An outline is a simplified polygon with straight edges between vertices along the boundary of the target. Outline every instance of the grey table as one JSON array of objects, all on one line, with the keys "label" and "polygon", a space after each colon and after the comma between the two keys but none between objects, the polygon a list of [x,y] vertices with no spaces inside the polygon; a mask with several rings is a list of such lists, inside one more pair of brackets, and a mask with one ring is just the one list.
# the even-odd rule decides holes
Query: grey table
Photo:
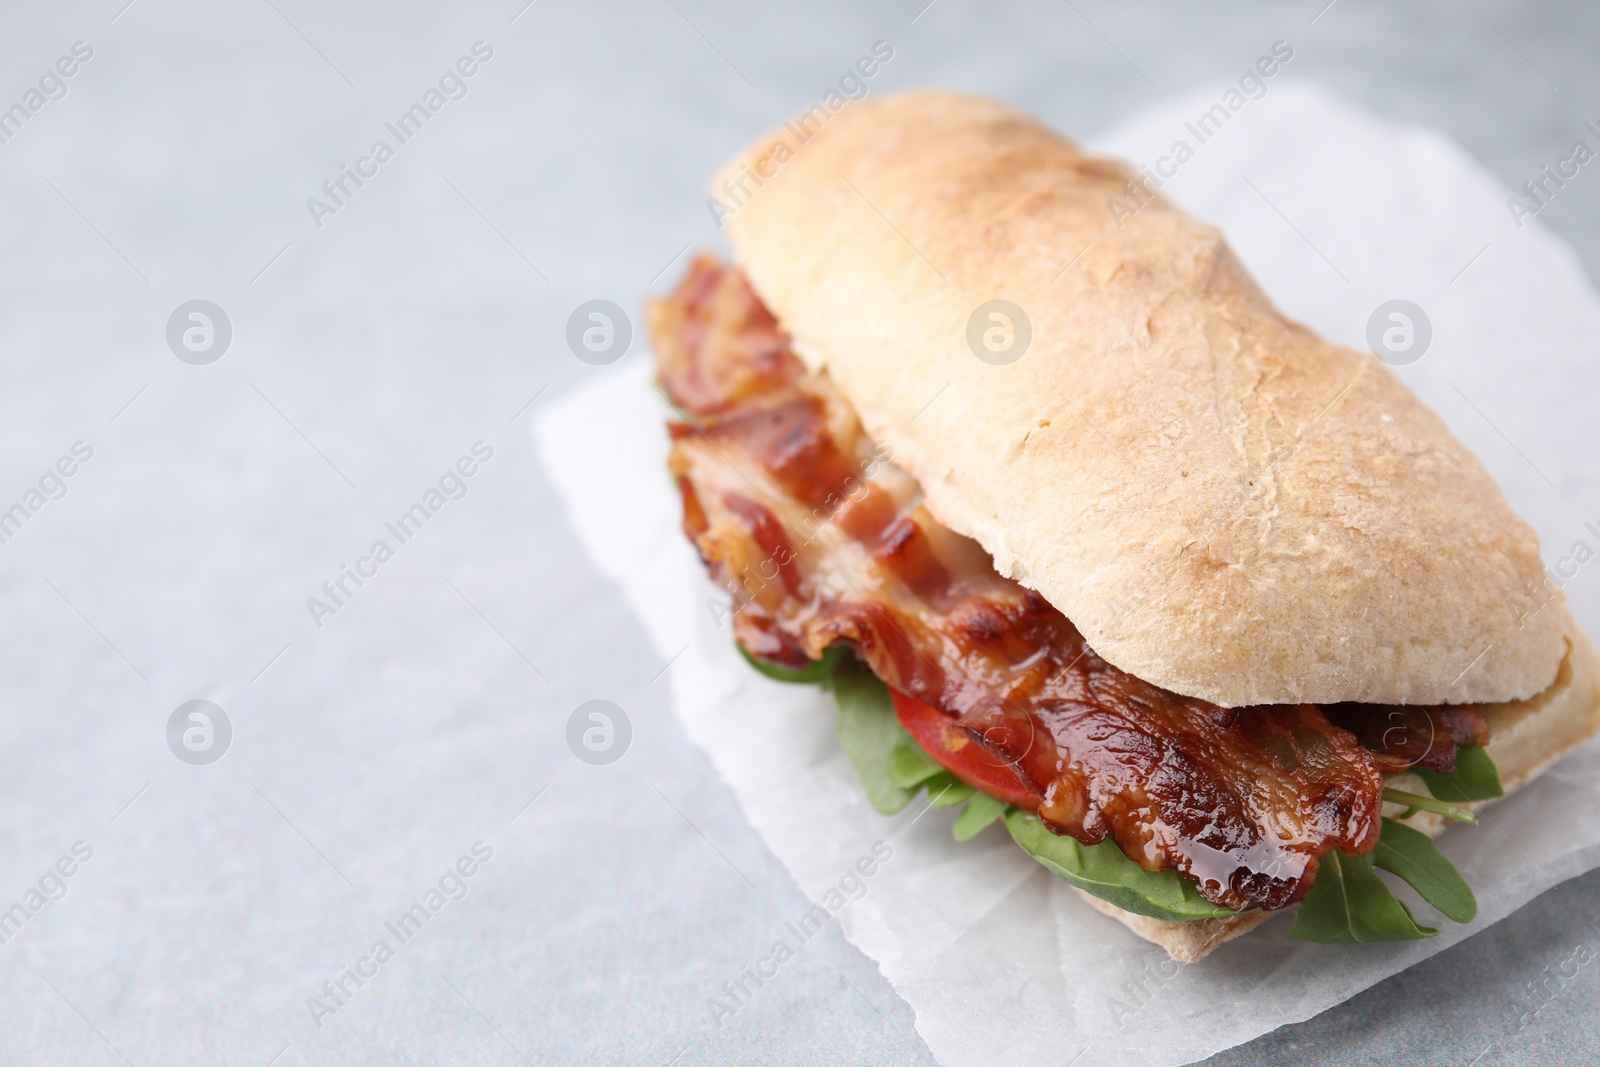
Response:
[{"label": "grey table", "polygon": [[[1296,70],[1379,113],[1444,130],[1512,187],[1557,157],[1600,108],[1599,11],[1577,4],[1306,2],[1291,4],[714,4],[699,0],[316,5],[302,0],[97,0],[0,14],[0,107],[41,96],[1,144],[0,495],[9,506],[80,439],[95,455],[0,550],[7,638],[0,654],[0,898],[21,897],[80,838],[95,850],[24,932],[0,946],[4,1063],[931,1063],[905,1004],[834,927],[726,1029],[712,1032],[704,999],[800,896],[672,719],[645,636],[575,543],[532,451],[526,410],[590,373],[562,343],[572,308],[599,296],[632,308],[671,281],[687,248],[719,244],[701,191],[707,173],[752,134],[814,100],[878,39],[895,49],[872,91],[931,84],[995,94],[1087,136],[1164,93],[1230,76],[1279,37],[1295,43]],[[1529,986],[1571,956],[1600,907],[1600,874],[1562,885],[1496,928],[1315,1018],[1218,1056],[1213,1063],[1589,1063],[1600,1036],[1594,967],[1581,968],[1530,1027],[1517,1027]],[[305,1003],[480,837],[495,851],[427,929],[320,1021]],[[305,604],[480,439],[495,451],[425,530],[317,617]],[[604,771],[577,765],[562,739],[572,709],[599,696],[626,707],[635,727],[628,758]],[[233,749],[212,767],[181,764],[167,748],[168,716],[195,697],[227,708]],[[1600,278],[1600,180],[1584,172],[1540,215]],[[233,335],[224,358],[202,367],[177,360],[165,334],[173,309],[198,297],[225,308]],[[380,164],[366,148],[433,86],[441,108]]]}]

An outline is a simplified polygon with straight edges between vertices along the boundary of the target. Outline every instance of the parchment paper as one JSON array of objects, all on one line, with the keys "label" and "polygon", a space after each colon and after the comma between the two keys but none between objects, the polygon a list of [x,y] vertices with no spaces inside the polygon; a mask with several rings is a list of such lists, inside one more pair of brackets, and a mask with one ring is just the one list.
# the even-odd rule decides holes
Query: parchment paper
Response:
[{"label": "parchment paper", "polygon": [[[1290,940],[1282,917],[1186,968],[1086,906],[994,827],[964,845],[949,836],[954,813],[913,807],[890,819],[872,811],[833,736],[833,707],[820,691],[769,683],[743,665],[709,605],[722,601],[678,529],[678,500],[664,472],[663,404],[649,387],[649,363],[635,357],[552,403],[535,424],[540,450],[583,544],[641,617],[668,670],[676,714],[736,793],[749,819],[808,896],[817,901],[880,838],[895,852],[840,915],[844,930],[915,1008],[918,1030],[942,1063],[955,1067],[1025,1064],[1182,1064],[1310,1016],[1494,923],[1558,882],[1600,864],[1600,748],[1591,745],[1565,759],[1533,786],[1491,810],[1483,826],[1452,829],[1440,844],[1477,892],[1480,918],[1468,926],[1453,925],[1401,888],[1420,920],[1442,930],[1432,940],[1395,945],[1317,946]],[[1434,329],[1430,350],[1401,373],[1490,467],[1520,512],[1537,526],[1551,567],[1568,557],[1600,513],[1591,429],[1600,376],[1593,356],[1600,306],[1572,252],[1534,222],[1515,227],[1498,184],[1444,137],[1378,120],[1312,86],[1279,82],[1240,110],[1181,167],[1164,191],[1193,213],[1221,226],[1252,272],[1287,312],[1340,343],[1362,348],[1370,312],[1386,300],[1403,297],[1425,308]],[[1156,163],[1193,119],[1223,97],[1219,85],[1158,105],[1091,143],[1137,163]],[[1600,623],[1600,588],[1581,566],[1567,589],[1590,632]]]}]

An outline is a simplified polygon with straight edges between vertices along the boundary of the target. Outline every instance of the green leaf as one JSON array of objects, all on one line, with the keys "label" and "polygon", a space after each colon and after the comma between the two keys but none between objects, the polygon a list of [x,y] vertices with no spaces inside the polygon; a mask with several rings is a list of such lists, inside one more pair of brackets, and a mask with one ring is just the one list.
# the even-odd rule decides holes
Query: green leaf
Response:
[{"label": "green leaf", "polygon": [[888,754],[887,765],[887,777],[897,786],[915,791],[931,779],[945,772],[943,766],[932,759],[918,743],[895,720],[900,732],[897,740]]},{"label": "green leaf", "polygon": [[1314,883],[1299,907],[1289,935],[1301,940],[1329,944],[1340,944],[1421,939],[1437,935],[1437,930],[1417,925],[1409,911],[1374,872],[1372,856],[1349,856],[1333,850],[1321,858]]},{"label": "green leaf", "polygon": [[799,670],[790,669],[757,659],[736,642],[736,648],[750,666],[766,677],[775,681],[791,684],[820,684],[826,686],[844,659],[850,655],[849,650],[842,646],[831,647],[826,650],[822,659],[814,661],[808,666]]},{"label": "green leaf", "polygon": [[1408,818],[1419,810],[1425,810],[1439,814],[1450,819],[1475,825],[1478,819],[1472,812],[1449,803],[1426,796],[1386,787],[1382,792],[1382,799],[1386,802],[1403,805],[1408,809],[1401,817]]},{"label": "green leaf", "polygon": [[857,773],[869,800],[879,813],[890,815],[902,810],[916,793],[916,787],[898,784],[891,771],[892,755],[902,743],[911,740],[899,723],[891,703],[887,687],[870,671],[842,664],[833,676],[830,686],[839,710],[835,734]]},{"label": "green leaf", "polygon": [[927,780],[925,786],[930,804],[935,807],[942,808],[954,807],[965,802],[978,792],[975,788],[961,780],[951,772],[945,771]]},{"label": "green leaf", "polygon": [[1044,866],[1074,886],[1130,912],[1171,921],[1185,921],[1237,914],[1201,898],[1195,883],[1174,871],[1147,872],[1125,856],[1113,840],[1088,847],[1070,837],[1051,834],[1035,813],[1013,808],[1004,814],[1006,825],[1014,840]]},{"label": "green leaf", "polygon": [[1466,923],[1475,919],[1477,908],[1474,894],[1454,866],[1440,853],[1429,836],[1386,817],[1382,822],[1380,837],[1372,856],[1374,866],[1387,870],[1403,879],[1429,904],[1455,922]]},{"label": "green leaf", "polygon": [[956,819],[953,829],[953,835],[957,841],[969,840],[1006,813],[1009,807],[1007,803],[980,791],[974,796]]},{"label": "green leaf", "polygon": [[1448,775],[1420,768],[1415,770],[1433,796],[1446,801],[1464,802],[1491,799],[1503,796],[1504,792],[1495,764],[1484,748],[1477,746],[1462,746],[1458,749],[1455,772]]}]

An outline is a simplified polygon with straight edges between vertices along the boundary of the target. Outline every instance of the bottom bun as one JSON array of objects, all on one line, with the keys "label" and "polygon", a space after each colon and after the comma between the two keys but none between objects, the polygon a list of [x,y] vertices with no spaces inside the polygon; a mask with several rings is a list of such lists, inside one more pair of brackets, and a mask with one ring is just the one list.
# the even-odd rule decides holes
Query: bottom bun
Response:
[{"label": "bottom bun", "polygon": [[1162,947],[1172,959],[1180,963],[1197,962],[1223,943],[1245,933],[1271,917],[1273,913],[1257,910],[1233,916],[1177,922],[1158,919],[1125,911],[1076,887],[1072,887],[1091,907],[1123,924],[1139,936]]},{"label": "bottom bun", "polygon": [[[1559,757],[1600,732],[1600,651],[1575,627],[1568,641],[1568,653],[1552,686],[1529,700],[1478,706],[1491,730],[1487,750],[1497,767],[1507,796],[1533,780]],[[1228,917],[1180,922],[1165,921],[1131,913],[1080,890],[1075,890],[1096,910],[1122,923],[1137,935],[1164,948],[1172,959],[1180,963],[1195,963],[1223,943],[1241,935],[1270,918],[1272,913],[1254,911]],[[1405,823],[1435,838],[1449,823],[1440,815],[1421,811]],[[1428,793],[1420,777],[1407,773],[1389,776],[1385,784],[1410,792]],[[1402,806],[1384,803],[1384,814],[1394,819],[1404,810]],[[1494,801],[1463,805],[1477,810]]]}]

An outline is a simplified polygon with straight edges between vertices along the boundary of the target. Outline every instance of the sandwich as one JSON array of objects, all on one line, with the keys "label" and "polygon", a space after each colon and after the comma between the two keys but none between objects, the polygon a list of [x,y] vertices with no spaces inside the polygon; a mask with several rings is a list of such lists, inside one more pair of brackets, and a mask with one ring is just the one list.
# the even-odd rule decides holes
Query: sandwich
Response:
[{"label": "sandwich", "polygon": [[1451,823],[1466,823],[1600,729],[1600,658],[1545,573],[1535,532],[1512,511],[1485,468],[1377,357],[1330,344],[1274,308],[1215,229],[1185,215],[1125,164],[1093,156],[1017,110],[974,97],[926,91],[844,105],[802,143],[787,126],[753,143],[713,179],[712,216],[727,229],[733,261],[699,256],[673,291],[646,308],[687,535],[725,593],[733,638],[753,669],[781,681],[824,685],[839,704],[838,735],[874,808],[891,815],[916,798],[959,809],[955,837],[1003,832],[1104,914],[1189,963],[1283,910],[1295,911],[1291,936],[1329,944],[1433,937],[1402,897],[1413,894],[1451,922],[1475,917],[1472,889],[1432,842]]}]

